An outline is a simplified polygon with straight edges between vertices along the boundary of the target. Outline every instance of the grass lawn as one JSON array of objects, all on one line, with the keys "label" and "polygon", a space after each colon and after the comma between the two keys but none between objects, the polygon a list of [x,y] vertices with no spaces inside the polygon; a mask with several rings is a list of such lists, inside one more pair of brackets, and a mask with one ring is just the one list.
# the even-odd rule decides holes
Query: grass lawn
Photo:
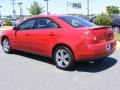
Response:
[{"label": "grass lawn", "polygon": [[0,30],[8,30],[13,28],[13,26],[2,26],[1,25]]},{"label": "grass lawn", "polygon": [[120,32],[119,34],[115,34],[115,36],[116,40],[120,42]]},{"label": "grass lawn", "polygon": [[115,34],[115,37],[117,41],[117,47],[120,48],[120,32],[119,34]]}]

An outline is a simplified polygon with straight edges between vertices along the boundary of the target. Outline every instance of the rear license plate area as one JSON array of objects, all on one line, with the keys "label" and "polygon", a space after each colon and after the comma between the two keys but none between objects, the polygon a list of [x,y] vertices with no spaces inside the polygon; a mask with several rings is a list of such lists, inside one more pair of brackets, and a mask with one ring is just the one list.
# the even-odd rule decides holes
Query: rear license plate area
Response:
[{"label": "rear license plate area", "polygon": [[107,44],[106,45],[106,50],[108,51],[112,49],[112,45],[113,44],[109,43]]}]

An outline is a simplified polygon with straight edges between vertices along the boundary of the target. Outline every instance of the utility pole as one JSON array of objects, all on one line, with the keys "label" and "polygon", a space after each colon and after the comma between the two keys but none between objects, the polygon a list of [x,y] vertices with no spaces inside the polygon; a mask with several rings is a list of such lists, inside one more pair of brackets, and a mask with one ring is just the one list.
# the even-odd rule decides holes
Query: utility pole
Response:
[{"label": "utility pole", "polygon": [[21,5],[24,3],[21,2],[19,3],[18,3],[20,11],[20,19],[22,16],[22,10]]},{"label": "utility pole", "polygon": [[16,15],[15,6],[15,0],[12,0],[13,11],[11,12],[13,12],[13,16],[11,16],[15,19],[16,19]]},{"label": "utility pole", "polygon": [[81,3],[75,2],[72,3],[68,2],[67,3],[67,14],[69,14],[68,9],[69,5],[70,6],[75,9],[80,9],[81,7]]},{"label": "utility pole", "polygon": [[69,2],[67,2],[67,16],[68,14],[68,10]]},{"label": "utility pole", "polygon": [[73,5],[71,4],[73,3],[67,2],[67,16],[69,13],[69,6]]},{"label": "utility pole", "polygon": [[89,20],[89,0],[87,0],[87,14]]},{"label": "utility pole", "polygon": [[49,13],[49,2],[48,4],[49,0],[43,0],[46,1],[47,5],[47,16]]},{"label": "utility pole", "polygon": [[[0,19],[2,15],[1,14],[1,10],[0,13]],[[0,4],[0,10],[2,6]]]}]

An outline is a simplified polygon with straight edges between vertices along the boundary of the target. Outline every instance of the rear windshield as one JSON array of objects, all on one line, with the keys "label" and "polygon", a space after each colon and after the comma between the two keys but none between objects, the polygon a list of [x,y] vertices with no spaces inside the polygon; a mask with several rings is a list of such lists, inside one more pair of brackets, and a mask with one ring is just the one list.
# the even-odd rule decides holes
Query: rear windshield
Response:
[{"label": "rear windshield", "polygon": [[67,23],[71,25],[75,28],[86,27],[92,27],[97,26],[95,24],[91,23],[91,22],[81,18],[82,17],[72,16],[60,16],[62,17],[58,17]]}]

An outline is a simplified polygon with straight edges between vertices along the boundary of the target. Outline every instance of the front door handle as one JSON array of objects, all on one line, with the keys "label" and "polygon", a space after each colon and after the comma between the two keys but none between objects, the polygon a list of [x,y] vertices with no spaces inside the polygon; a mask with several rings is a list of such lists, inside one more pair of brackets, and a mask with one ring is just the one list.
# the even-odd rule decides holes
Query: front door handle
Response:
[{"label": "front door handle", "polygon": [[56,35],[52,32],[48,35],[53,36],[54,36]]}]

